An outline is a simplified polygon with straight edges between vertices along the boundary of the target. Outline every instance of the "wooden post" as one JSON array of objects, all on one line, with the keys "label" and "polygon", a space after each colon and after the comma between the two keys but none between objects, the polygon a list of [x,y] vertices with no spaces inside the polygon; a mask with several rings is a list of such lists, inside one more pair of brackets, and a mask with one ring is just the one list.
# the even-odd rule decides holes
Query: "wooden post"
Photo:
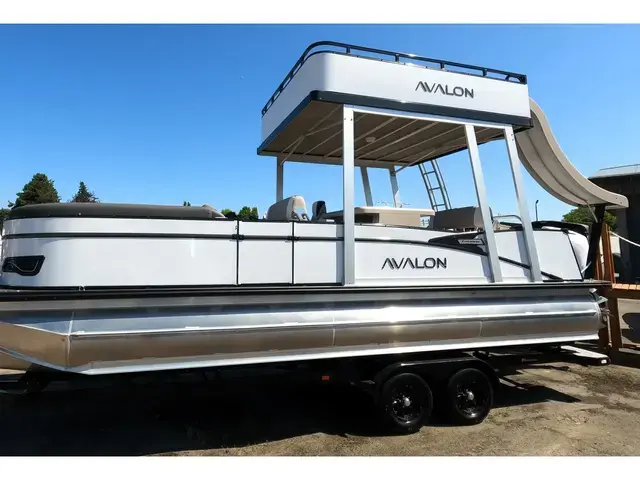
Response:
[{"label": "wooden post", "polygon": [[[618,299],[616,295],[608,295],[608,305],[610,313],[609,322],[611,349],[616,353],[622,346],[622,338],[618,305]],[[602,246],[604,261],[604,280],[611,283],[610,290],[614,289],[615,279],[615,271],[611,246],[611,240],[608,225],[604,224],[602,239]]]},{"label": "wooden post", "polygon": [[[605,327],[600,329],[598,333],[599,337],[598,342],[598,349],[602,352],[608,352],[611,347],[610,323],[607,318]],[[602,261],[603,259],[601,245],[599,241],[593,260],[595,262],[594,277],[595,280],[604,280],[604,275]],[[603,296],[607,296],[605,291],[600,292]],[[609,297],[608,304],[611,300]]]},{"label": "wooden post", "polygon": [[598,280],[604,280],[604,275],[602,262],[603,258],[602,253],[600,247],[598,247],[594,261],[596,261],[597,262],[595,268],[595,279]]},{"label": "wooden post", "polygon": [[606,223],[603,225],[602,238],[602,247],[604,259],[604,280],[611,283],[611,285],[615,284],[615,273],[614,268],[610,234],[608,225]]}]

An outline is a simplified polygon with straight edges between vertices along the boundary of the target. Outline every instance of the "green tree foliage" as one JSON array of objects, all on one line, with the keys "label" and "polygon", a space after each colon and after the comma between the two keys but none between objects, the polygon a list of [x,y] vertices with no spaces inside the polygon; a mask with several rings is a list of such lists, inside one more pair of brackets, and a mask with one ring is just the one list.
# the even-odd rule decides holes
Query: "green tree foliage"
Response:
[{"label": "green tree foliage", "polygon": [[243,206],[237,215],[240,220],[258,220],[259,216],[257,207],[253,207],[253,208],[247,206]]},{"label": "green tree foliage", "polygon": [[257,207],[243,206],[237,214],[232,210],[228,208],[222,209],[221,212],[224,215],[232,214],[236,216],[239,220],[259,220],[259,215]]},{"label": "green tree foliage", "polygon": [[[572,210],[563,216],[563,220],[567,222],[578,223],[590,225],[594,222],[593,216],[587,207],[582,207],[582,206]],[[605,212],[605,218],[604,216],[605,223],[607,223],[611,231],[615,231],[617,224],[617,219],[614,215],[609,212]]]},{"label": "green tree foliage", "polygon": [[54,181],[50,179],[44,173],[36,173],[28,183],[24,185],[23,190],[17,194],[16,201],[13,203],[9,202],[9,207],[18,207],[31,204],[54,203],[60,203],[60,197],[54,185]]},{"label": "green tree foliage", "polygon": [[75,203],[95,203],[99,202],[98,198],[95,196],[94,192],[89,191],[86,186],[84,182],[80,181],[78,190],[70,202]]},{"label": "green tree foliage", "polygon": [[5,208],[1,208],[0,211],[0,233],[2,230],[2,228],[4,220],[6,219],[10,211],[9,209]]}]

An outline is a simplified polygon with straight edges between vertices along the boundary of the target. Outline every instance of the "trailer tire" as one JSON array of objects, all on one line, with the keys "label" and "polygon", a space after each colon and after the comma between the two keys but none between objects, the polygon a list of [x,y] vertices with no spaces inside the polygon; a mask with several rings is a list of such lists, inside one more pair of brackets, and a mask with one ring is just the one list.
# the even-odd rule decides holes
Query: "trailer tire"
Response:
[{"label": "trailer tire", "polygon": [[431,389],[425,380],[418,375],[411,373],[401,373],[390,378],[382,385],[377,403],[384,422],[393,432],[401,434],[409,434],[417,431],[428,421],[433,409],[433,395]]},{"label": "trailer tire", "polygon": [[449,379],[445,390],[446,402],[448,416],[450,421],[457,425],[475,425],[483,422],[490,412],[493,405],[494,391],[492,383],[488,376],[480,370],[475,368],[463,368],[452,375]]}]

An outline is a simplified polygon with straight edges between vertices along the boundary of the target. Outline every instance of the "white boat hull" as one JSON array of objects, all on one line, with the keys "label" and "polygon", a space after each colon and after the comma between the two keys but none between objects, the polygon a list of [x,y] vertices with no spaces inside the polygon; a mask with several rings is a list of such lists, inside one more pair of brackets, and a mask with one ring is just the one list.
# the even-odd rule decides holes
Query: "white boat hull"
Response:
[{"label": "white boat hull", "polygon": [[[340,284],[342,280],[343,225],[287,222],[217,220],[109,218],[27,218],[10,220],[5,223],[4,258],[30,257],[43,259],[36,275],[5,268],[0,279],[0,285],[16,288],[61,288],[186,286],[297,285],[317,285]],[[355,285],[367,286],[448,285],[478,285],[490,283],[489,265],[482,233],[458,234],[424,229],[373,225],[355,225]],[[544,280],[581,280],[588,248],[587,238],[577,233],[554,229],[534,231]],[[504,230],[495,233],[504,283],[523,283],[531,280],[521,231]]]}]

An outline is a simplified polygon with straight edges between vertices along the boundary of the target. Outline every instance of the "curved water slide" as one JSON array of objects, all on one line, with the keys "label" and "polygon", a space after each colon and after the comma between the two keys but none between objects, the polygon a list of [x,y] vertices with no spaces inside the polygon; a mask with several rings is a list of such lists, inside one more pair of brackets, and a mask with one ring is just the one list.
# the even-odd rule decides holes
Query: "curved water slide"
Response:
[{"label": "curved water slide", "polygon": [[515,135],[516,143],[520,160],[532,177],[549,193],[559,200],[574,206],[591,205],[606,205],[621,208],[628,208],[628,200],[625,196],[614,193],[601,188],[582,175],[571,163],[564,154],[552,132],[546,117],[541,108],[530,98],[530,105],[533,128],[526,130]]}]

